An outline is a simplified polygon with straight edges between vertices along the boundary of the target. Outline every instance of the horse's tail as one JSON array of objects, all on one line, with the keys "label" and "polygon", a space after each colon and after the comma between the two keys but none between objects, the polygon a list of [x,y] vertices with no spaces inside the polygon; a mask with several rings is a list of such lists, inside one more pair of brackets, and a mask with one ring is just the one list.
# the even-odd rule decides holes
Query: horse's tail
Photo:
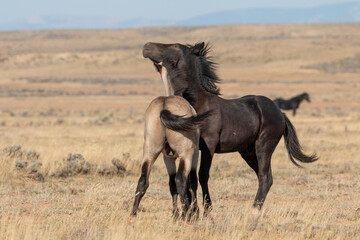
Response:
[{"label": "horse's tail", "polygon": [[285,145],[287,149],[289,156],[290,159],[296,166],[301,167],[294,159],[294,158],[302,162],[307,163],[313,162],[317,160],[318,160],[318,158],[315,153],[310,156],[304,154],[301,147],[294,127],[290,121],[284,113],[283,113],[285,120],[285,129],[284,133]]},{"label": "horse's tail", "polygon": [[167,128],[176,131],[188,131],[196,129],[196,128],[201,126],[206,118],[210,115],[210,111],[208,111],[202,114],[186,118],[182,116],[176,115],[167,110],[162,110],[160,113],[160,118],[163,125]]}]

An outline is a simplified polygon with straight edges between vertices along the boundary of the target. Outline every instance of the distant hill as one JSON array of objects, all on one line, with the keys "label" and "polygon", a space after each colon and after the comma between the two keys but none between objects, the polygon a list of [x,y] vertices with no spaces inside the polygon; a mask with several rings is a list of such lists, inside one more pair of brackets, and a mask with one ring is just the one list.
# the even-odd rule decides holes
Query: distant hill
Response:
[{"label": "distant hill", "polygon": [[315,7],[299,8],[255,8],[227,11],[222,11],[201,15],[191,18],[178,21],[174,21],[167,19],[146,19],[142,18],[130,19],[124,21],[103,17],[87,17],[65,16],[40,16],[27,19],[21,19],[17,21],[5,24],[0,24],[0,31],[23,30],[56,29],[99,29],[122,28],[144,27],[157,26],[199,26],[214,25],[237,24],[283,24],[306,23],[335,23],[356,22],[360,22],[360,2],[349,2],[346,3],[327,5]]},{"label": "distant hill", "polygon": [[247,24],[251,23],[256,24],[279,24],[310,23],[332,23],[355,22],[360,21],[360,2],[354,2],[350,3],[346,3],[304,8],[256,8],[240,10],[227,11],[217,12],[199,16],[176,23],[179,25],[188,25],[192,26],[201,25],[213,25],[236,24]]},{"label": "distant hill", "polygon": [[26,19],[22,19],[12,22],[5,24],[0,23],[0,31],[25,30],[57,29],[107,29],[126,28],[154,26],[168,26],[175,25],[175,23],[167,20],[156,19],[152,20],[140,18],[124,20],[121,20],[103,17],[86,17],[70,16],[60,15],[58,16],[38,16]]}]

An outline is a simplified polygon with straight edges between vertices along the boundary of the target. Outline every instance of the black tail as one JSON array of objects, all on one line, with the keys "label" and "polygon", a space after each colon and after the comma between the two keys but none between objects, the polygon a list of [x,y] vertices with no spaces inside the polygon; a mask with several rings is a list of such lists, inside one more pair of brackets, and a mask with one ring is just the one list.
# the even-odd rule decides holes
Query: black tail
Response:
[{"label": "black tail", "polygon": [[318,158],[315,153],[310,156],[308,156],[303,153],[294,127],[290,121],[284,113],[283,116],[284,114],[286,124],[284,133],[285,145],[287,149],[289,156],[290,159],[296,166],[301,167],[294,159],[294,158],[302,162],[307,163],[316,161]]},{"label": "black tail", "polygon": [[161,121],[166,128],[176,131],[187,131],[194,130],[195,128],[200,126],[206,118],[210,115],[210,111],[208,111],[204,113],[199,115],[186,118],[171,113],[170,111],[166,110],[162,110],[160,114],[160,117]]}]

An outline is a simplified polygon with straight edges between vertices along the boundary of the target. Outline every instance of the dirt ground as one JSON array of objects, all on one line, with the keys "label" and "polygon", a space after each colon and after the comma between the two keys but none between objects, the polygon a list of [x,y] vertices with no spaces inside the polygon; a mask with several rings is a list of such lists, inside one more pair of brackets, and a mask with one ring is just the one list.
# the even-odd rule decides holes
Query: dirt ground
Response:
[{"label": "dirt ground", "polygon": [[[360,239],[360,114],[360,24],[336,24],[332,25],[242,25],[209,27],[147,28],[118,30],[70,31],[66,30],[7,32],[0,33],[0,181],[0,239],[313,239]],[[164,93],[160,77],[150,61],[142,57],[142,47],[147,41],[170,43],[176,42],[193,44],[201,41],[210,42],[222,81],[220,85],[223,98],[235,98],[250,94],[264,95],[272,99],[279,97],[288,98],[308,91],[312,102],[302,102],[296,116],[287,111],[287,115],[295,126],[304,151],[308,153],[316,152],[321,158],[317,162],[298,168],[289,161],[282,139],[273,156],[272,167],[274,182],[261,212],[256,214],[251,207],[258,185],[256,175],[238,154],[216,154],[211,168],[209,186],[215,208],[207,218],[200,218],[196,223],[173,222],[171,216],[171,201],[166,170],[161,158],[154,164],[150,179],[150,186],[140,206],[140,212],[136,218],[129,217],[140,169],[142,153],[144,118],[145,109],[152,99]],[[200,187],[197,195],[201,199]]]}]

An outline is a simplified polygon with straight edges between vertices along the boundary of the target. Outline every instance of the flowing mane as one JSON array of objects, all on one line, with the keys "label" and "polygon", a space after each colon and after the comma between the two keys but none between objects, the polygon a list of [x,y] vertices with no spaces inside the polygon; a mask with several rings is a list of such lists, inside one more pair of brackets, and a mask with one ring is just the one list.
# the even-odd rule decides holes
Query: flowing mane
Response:
[{"label": "flowing mane", "polygon": [[[202,87],[207,91],[213,94],[220,95],[220,90],[216,84],[220,82],[221,81],[217,75],[216,73],[216,69],[218,64],[213,61],[213,57],[208,55],[208,54],[211,50],[211,46],[207,42],[202,49],[199,52],[197,56],[199,61],[196,62],[196,67],[199,73],[199,80]],[[190,48],[192,48],[196,45],[186,45]]]}]

